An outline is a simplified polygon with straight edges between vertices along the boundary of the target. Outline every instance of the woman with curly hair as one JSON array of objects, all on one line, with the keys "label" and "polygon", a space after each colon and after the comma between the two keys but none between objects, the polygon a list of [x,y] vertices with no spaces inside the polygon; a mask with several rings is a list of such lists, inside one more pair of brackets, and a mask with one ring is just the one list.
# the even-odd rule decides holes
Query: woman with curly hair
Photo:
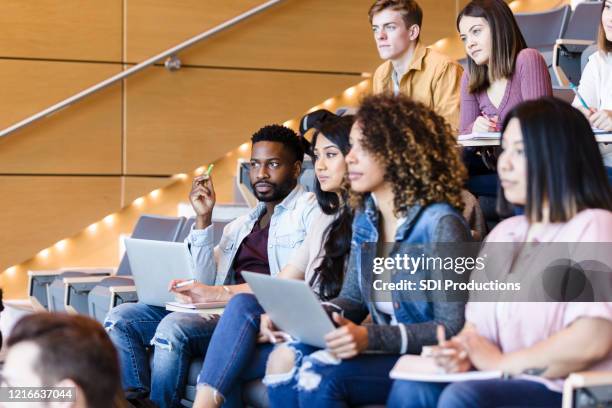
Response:
[{"label": "woman with curly hair", "polygon": [[[392,384],[389,372],[399,357],[406,353],[421,353],[422,346],[436,343],[438,326],[443,326],[447,334],[454,335],[464,324],[464,304],[459,302],[417,301],[400,299],[401,292],[396,291],[382,299],[371,291],[373,272],[363,267],[363,261],[375,252],[377,257],[394,257],[398,253],[396,244],[419,244],[470,241],[469,230],[461,214],[461,190],[466,173],[457,152],[451,128],[442,118],[426,107],[403,96],[377,95],[366,98],[359,109],[350,136],[352,147],[346,158],[353,195],[351,201],[355,209],[351,247],[346,278],[339,296],[325,304],[338,328],[326,335],[327,348],[323,351],[301,343],[290,343],[275,350],[270,356],[265,379],[271,407],[303,406],[330,407],[351,405],[384,404]],[[385,243],[394,243],[390,252],[385,251]],[[363,324],[369,314],[373,323]],[[424,270],[416,270],[415,274],[426,274]]]}]

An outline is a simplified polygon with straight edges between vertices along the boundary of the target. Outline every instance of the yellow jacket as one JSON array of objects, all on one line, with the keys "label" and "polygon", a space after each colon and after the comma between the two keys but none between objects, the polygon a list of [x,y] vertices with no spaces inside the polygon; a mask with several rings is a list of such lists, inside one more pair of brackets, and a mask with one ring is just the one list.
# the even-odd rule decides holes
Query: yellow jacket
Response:
[{"label": "yellow jacket", "polygon": [[[426,47],[419,42],[416,47],[409,68],[399,81],[400,92],[431,108],[446,119],[454,130],[458,130],[459,124],[460,98],[460,83],[463,70],[460,65],[441,53]],[[373,78],[373,93],[394,92],[393,80],[392,76],[394,70],[391,61],[387,61],[377,68]]]}]

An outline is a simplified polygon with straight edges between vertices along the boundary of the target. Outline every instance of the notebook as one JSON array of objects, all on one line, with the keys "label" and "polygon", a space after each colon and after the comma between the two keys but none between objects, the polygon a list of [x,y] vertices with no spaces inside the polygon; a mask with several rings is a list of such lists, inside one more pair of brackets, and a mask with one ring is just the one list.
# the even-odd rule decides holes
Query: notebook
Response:
[{"label": "notebook", "polygon": [[185,313],[192,313],[204,315],[222,314],[227,303],[225,302],[192,303],[170,302],[166,302],[166,310]]},{"label": "notebook", "polygon": [[475,132],[477,133],[473,133],[464,135],[459,135],[458,138],[459,141],[474,140],[496,140],[500,139],[502,133],[498,132]]},{"label": "notebook", "polygon": [[502,378],[504,373],[500,371],[472,371],[460,373],[445,373],[435,362],[433,358],[413,355],[403,355],[396,363],[390,373],[391,378],[399,380],[403,380],[429,382],[444,382],[444,383],[465,381],[470,380],[482,380]]}]

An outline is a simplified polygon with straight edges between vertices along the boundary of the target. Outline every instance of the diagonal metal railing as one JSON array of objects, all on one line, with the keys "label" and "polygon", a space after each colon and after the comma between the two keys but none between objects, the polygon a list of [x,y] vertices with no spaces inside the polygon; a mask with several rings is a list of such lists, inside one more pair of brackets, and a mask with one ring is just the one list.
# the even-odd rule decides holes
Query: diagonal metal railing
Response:
[{"label": "diagonal metal railing", "polygon": [[46,117],[79,101],[144,69],[163,59],[174,56],[179,52],[195,44],[235,25],[247,19],[284,1],[285,0],[270,0],[245,12],[187,40],[152,57],[128,69],[59,102],[10,126],[0,131],[0,137],[3,137]]}]

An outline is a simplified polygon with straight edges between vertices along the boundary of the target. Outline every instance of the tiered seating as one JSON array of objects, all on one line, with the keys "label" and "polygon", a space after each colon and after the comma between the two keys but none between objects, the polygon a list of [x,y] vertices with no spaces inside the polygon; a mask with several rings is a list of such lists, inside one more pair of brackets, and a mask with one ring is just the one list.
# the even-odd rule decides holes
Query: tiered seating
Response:
[{"label": "tiered seating", "polygon": [[559,98],[571,102],[575,95],[568,86],[570,81],[575,84],[579,83],[582,71],[589,57],[596,49],[595,43],[597,38],[599,19],[602,3],[598,1],[586,1],[577,5],[573,13],[569,5],[549,11],[536,13],[516,13],[515,17],[528,46],[539,50],[546,60],[553,82],[554,95]]},{"label": "tiered seating", "polygon": [[[113,268],[71,268],[55,271],[29,271],[29,286],[28,291],[34,304],[47,308],[51,311],[65,311],[78,312],[84,314],[88,314],[87,301],[87,294],[96,283],[109,276],[114,275],[122,276],[130,274],[128,257],[124,255],[116,272]],[[150,215],[144,215],[139,218],[132,235],[135,238],[174,241],[177,237],[185,221],[185,217],[166,217]]]}]

